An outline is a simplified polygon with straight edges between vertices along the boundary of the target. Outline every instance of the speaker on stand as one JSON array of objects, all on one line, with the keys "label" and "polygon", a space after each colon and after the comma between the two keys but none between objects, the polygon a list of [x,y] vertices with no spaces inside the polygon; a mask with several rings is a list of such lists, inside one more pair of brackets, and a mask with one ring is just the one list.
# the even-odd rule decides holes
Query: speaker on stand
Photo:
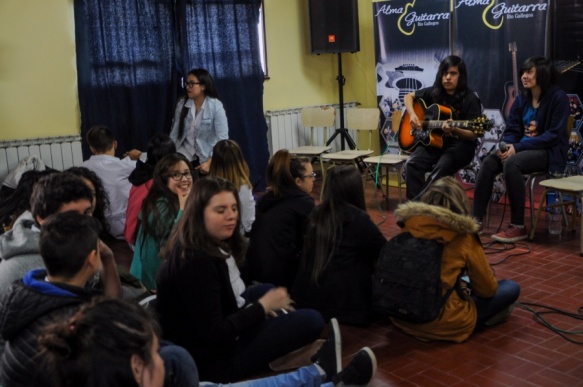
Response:
[{"label": "speaker on stand", "polygon": [[315,54],[336,53],[338,58],[338,75],[335,79],[338,81],[339,97],[340,126],[327,141],[325,145],[330,145],[339,134],[341,138],[341,149],[345,150],[345,142],[352,150],[357,147],[344,125],[344,111],[343,88],[346,80],[342,73],[342,52],[349,52],[353,53],[360,50],[359,33],[358,8],[357,0],[309,0],[310,37],[311,41],[311,53]]}]

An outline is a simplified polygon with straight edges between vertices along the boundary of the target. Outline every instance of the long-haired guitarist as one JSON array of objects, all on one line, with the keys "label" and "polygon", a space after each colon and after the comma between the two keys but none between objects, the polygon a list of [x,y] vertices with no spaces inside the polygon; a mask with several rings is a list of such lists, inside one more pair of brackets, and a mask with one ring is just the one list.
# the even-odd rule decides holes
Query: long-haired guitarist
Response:
[{"label": "long-haired guitarist", "polygon": [[[467,81],[467,70],[464,62],[459,56],[451,55],[441,61],[433,86],[407,94],[404,98],[405,105],[412,130],[422,130],[422,120],[415,111],[414,106],[415,100],[420,98],[425,102],[425,106],[437,104],[452,108],[452,117],[444,121],[441,128],[444,133],[442,147],[426,146],[417,146],[408,161],[406,167],[406,184],[407,198],[411,200],[420,197],[427,187],[437,179],[453,174],[471,162],[477,144],[476,135],[473,131],[453,126],[451,118],[458,120],[469,120],[478,118],[482,113],[482,105],[477,95],[468,88]],[[430,172],[429,178],[425,178],[426,172]]]},{"label": "long-haired guitarist", "polygon": [[507,193],[511,210],[511,218],[509,227],[492,236],[493,240],[508,243],[526,239],[527,233],[524,226],[525,194],[524,174],[547,171],[552,174],[563,174],[566,166],[569,134],[567,128],[568,119],[570,112],[569,100],[565,92],[556,85],[558,73],[549,59],[541,56],[533,56],[524,62],[521,69],[522,93],[518,94],[510,110],[502,140],[497,152],[493,152],[484,159],[477,177],[473,206],[473,214],[480,223],[487,208],[496,174],[503,173]]}]

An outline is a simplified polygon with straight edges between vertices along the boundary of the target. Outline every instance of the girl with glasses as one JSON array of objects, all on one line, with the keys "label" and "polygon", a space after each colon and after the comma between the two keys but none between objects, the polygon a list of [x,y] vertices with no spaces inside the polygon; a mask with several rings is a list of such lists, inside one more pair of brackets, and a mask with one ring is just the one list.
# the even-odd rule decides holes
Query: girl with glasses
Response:
[{"label": "girl with glasses", "polygon": [[304,226],[308,216],[315,206],[314,200],[310,194],[314,183],[312,166],[308,158],[292,156],[287,150],[283,149],[275,153],[267,167],[267,182],[270,190],[259,199],[256,210],[256,218],[250,236],[250,244],[243,270],[246,281],[250,282],[254,281],[271,283],[275,285],[290,288],[295,278],[300,260],[303,243]]},{"label": "girl with glasses", "polygon": [[213,78],[206,69],[193,69],[188,74],[184,85],[186,96],[178,101],[171,130],[170,136],[176,145],[177,151],[191,160],[194,168],[202,174],[208,174],[210,169],[212,150],[215,144],[220,140],[228,138],[228,124],[226,114],[215,87]]},{"label": "girl with glasses", "polygon": [[178,153],[174,153],[164,157],[159,161],[154,170],[152,187],[142,205],[139,217],[139,225],[134,254],[130,270],[131,274],[140,279],[147,289],[152,290],[156,288],[155,278],[161,263],[159,252],[166,241],[176,220],[180,218],[187,197],[192,186],[193,178],[190,163],[184,156]]},{"label": "girl with glasses", "polygon": [[321,315],[316,311],[307,309],[294,311],[286,289],[268,284],[247,288],[241,279],[238,266],[244,258],[246,243],[239,231],[241,225],[238,194],[234,185],[225,179],[209,177],[196,181],[188,198],[184,213],[172,232],[162,253],[164,260],[157,278],[157,298],[156,307],[165,339],[188,350],[195,360],[202,379],[217,382],[230,382],[242,379],[257,372],[266,371],[269,363],[318,339],[324,327]]}]

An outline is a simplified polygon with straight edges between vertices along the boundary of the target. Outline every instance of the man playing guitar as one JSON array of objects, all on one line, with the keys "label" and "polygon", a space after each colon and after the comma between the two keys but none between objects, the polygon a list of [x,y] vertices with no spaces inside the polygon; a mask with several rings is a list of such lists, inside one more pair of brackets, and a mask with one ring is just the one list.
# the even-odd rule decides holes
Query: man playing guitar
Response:
[{"label": "man playing guitar", "polygon": [[[426,107],[435,104],[451,107],[453,117],[444,121],[442,127],[443,133],[443,146],[439,147],[431,146],[417,146],[408,161],[406,167],[406,186],[407,196],[409,200],[417,199],[433,181],[445,176],[452,175],[460,169],[469,164],[474,156],[477,135],[471,130],[463,129],[452,125],[452,118],[459,120],[471,120],[480,117],[482,113],[482,105],[477,95],[467,87],[467,73],[466,66],[462,59],[452,54],[441,61],[433,86],[410,93],[404,96],[404,101],[411,127],[415,130],[422,130],[422,123],[414,109],[415,99],[423,99]],[[430,172],[429,178],[425,178],[426,172]]]}]

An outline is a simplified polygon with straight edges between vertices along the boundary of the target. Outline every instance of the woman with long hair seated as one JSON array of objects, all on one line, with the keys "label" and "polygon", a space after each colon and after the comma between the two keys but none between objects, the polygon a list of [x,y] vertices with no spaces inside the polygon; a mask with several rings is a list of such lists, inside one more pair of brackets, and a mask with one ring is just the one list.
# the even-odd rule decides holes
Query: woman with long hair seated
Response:
[{"label": "woman with long hair seated", "polygon": [[241,150],[238,144],[233,140],[228,139],[217,142],[213,149],[213,159],[210,169],[209,176],[214,177],[220,177],[230,181],[234,184],[238,191],[241,207],[241,212],[242,232],[247,235],[251,230],[255,217],[255,200],[253,196],[252,186],[249,175],[249,168],[244,158]]},{"label": "woman with long hair seated", "polygon": [[[188,386],[195,387],[199,385],[197,369],[190,355],[180,348],[172,345],[160,345],[160,334],[159,327],[146,310],[134,303],[115,299],[99,299],[83,306],[69,319],[57,321],[45,328],[39,339],[39,351],[47,358],[49,367],[48,384],[63,387],[131,387],[135,386],[154,387]],[[261,379],[229,384],[233,387],[323,386],[344,385],[365,385],[373,378],[376,368],[376,360],[370,348],[363,348],[343,371],[329,375],[320,365],[313,364],[289,373]],[[173,355],[172,368],[164,362]],[[213,383],[202,382],[201,386],[219,386]]]},{"label": "woman with long hair seated", "polygon": [[334,167],[327,176],[323,194],[323,200],[310,215],[304,241],[303,259],[291,292],[297,307],[306,307],[315,309],[321,312],[326,320],[336,317],[340,323],[354,324],[367,324],[371,316],[371,301],[372,291],[371,276],[380,251],[387,241],[366,212],[361,173],[352,165]]},{"label": "woman with long hair seated", "polygon": [[156,307],[165,338],[189,351],[198,365],[201,377],[220,382],[233,381],[267,369],[269,363],[278,358],[315,341],[320,335],[324,327],[322,316],[316,311],[307,309],[292,312],[291,301],[286,289],[265,284],[261,286],[246,288],[238,269],[245,252],[245,242],[239,230],[241,223],[237,190],[232,183],[220,178],[207,178],[197,181],[190,192],[183,215],[172,232],[162,253],[164,260],[157,278],[157,298]]},{"label": "woman with long hair seated", "polygon": [[150,138],[147,149],[147,158],[145,162],[139,159],[136,162],[136,167],[129,176],[128,179],[132,186],[130,190],[126,214],[126,221],[124,229],[124,237],[130,246],[135,246],[139,222],[138,219],[141,207],[153,183],[154,170],[158,162],[165,156],[169,154],[176,153],[176,146],[169,136],[163,133],[158,133]]},{"label": "woman with long hair seated", "polygon": [[153,183],[143,204],[139,216],[139,225],[133,259],[130,269],[130,273],[141,281],[148,290],[156,290],[155,278],[162,262],[159,252],[164,245],[174,224],[181,215],[188,194],[192,186],[192,173],[189,162],[182,154],[174,153],[162,158],[155,167],[154,172]]},{"label": "woman with long hair seated", "polygon": [[421,197],[420,202],[408,202],[400,205],[395,212],[395,217],[403,232],[409,232],[414,237],[441,241],[445,243],[443,251],[441,267],[441,278],[444,294],[452,289],[461,287],[459,283],[463,272],[468,276],[470,292],[460,290],[451,292],[439,316],[429,323],[409,323],[395,318],[391,319],[396,326],[405,332],[423,340],[440,340],[463,342],[476,330],[493,325],[504,320],[510,315],[514,302],[519,298],[520,286],[514,280],[501,280],[497,281],[484,253],[483,248],[477,233],[479,225],[471,215],[468,198],[461,184],[454,177],[445,177],[431,184]]},{"label": "woman with long hair seated", "polygon": [[249,283],[253,281],[271,283],[278,286],[291,287],[295,278],[301,257],[305,224],[309,215],[316,205],[310,194],[312,190],[315,176],[309,159],[304,157],[297,157],[292,155],[285,149],[275,153],[269,163],[267,170],[267,180],[270,190],[258,200],[256,211],[256,217],[250,237],[250,243],[243,274],[245,280]]}]

